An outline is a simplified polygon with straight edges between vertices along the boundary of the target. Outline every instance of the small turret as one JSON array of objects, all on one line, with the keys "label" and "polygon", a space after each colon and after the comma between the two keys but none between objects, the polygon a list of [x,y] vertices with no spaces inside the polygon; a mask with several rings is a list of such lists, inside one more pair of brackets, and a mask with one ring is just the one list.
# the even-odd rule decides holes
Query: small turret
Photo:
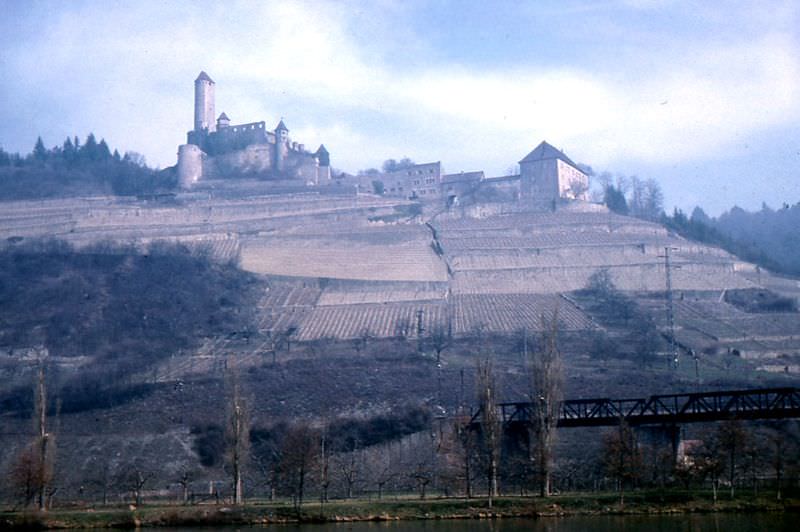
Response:
[{"label": "small turret", "polygon": [[324,167],[330,166],[330,157],[329,153],[322,143],[315,154],[320,166],[326,166]]},{"label": "small turret", "polygon": [[281,142],[286,142],[288,139],[288,133],[289,131],[282,119],[281,119],[275,129],[276,139]]},{"label": "small turret", "polygon": [[288,129],[281,118],[281,120],[275,129],[275,136],[276,140],[274,168],[276,172],[280,174],[284,172],[285,168],[285,163],[288,156],[289,149],[288,140]]},{"label": "small turret", "polygon": [[226,114],[225,112],[222,112],[218,118],[217,121],[217,130],[229,127],[230,123],[230,119],[229,118]]}]

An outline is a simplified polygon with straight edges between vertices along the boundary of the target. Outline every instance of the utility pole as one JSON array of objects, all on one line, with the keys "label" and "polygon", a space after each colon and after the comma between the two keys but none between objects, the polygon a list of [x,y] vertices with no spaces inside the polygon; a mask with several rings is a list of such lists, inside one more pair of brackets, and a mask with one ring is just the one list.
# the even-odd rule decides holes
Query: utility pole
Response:
[{"label": "utility pole", "polygon": [[423,353],[423,335],[424,331],[423,322],[424,309],[420,309],[416,311],[417,327],[416,325],[417,333],[417,349],[419,353]]},{"label": "utility pole", "polygon": [[667,320],[670,342],[670,355],[672,358],[671,362],[676,369],[678,367],[679,355],[675,335],[673,298],[671,272],[670,254],[671,248],[665,245],[664,252],[666,285]]}]

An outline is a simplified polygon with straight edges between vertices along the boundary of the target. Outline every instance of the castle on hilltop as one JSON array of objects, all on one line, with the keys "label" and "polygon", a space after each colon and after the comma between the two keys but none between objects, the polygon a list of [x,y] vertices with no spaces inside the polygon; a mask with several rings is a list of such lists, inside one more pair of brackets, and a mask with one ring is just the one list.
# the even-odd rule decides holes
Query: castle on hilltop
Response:
[{"label": "castle on hilltop", "polygon": [[187,143],[179,146],[177,171],[180,187],[188,189],[202,180],[215,180],[229,178],[254,178],[293,186],[346,185],[357,191],[429,203],[440,202],[449,207],[468,201],[472,203],[517,203],[520,208],[554,209],[558,203],[571,200],[587,200],[588,176],[562,151],[543,141],[519,162],[519,174],[486,178],[483,172],[445,173],[440,162],[407,165],[383,172],[373,171],[357,175],[341,174],[332,179],[329,154],[323,144],[313,153],[289,138],[289,131],[282,118],[273,131],[267,130],[264,121],[231,126],[229,116],[224,111],[215,119],[215,82],[203,71],[194,82],[194,129],[187,134]]},{"label": "castle on hilltop", "polygon": [[182,188],[189,188],[202,179],[215,179],[229,177],[252,177],[263,179],[299,182],[306,185],[318,185],[330,180],[330,156],[323,144],[314,152],[307,151],[304,145],[291,141],[289,131],[282,119],[273,131],[267,130],[264,121],[235,125],[231,125],[229,117],[223,112],[215,119],[215,83],[205,72],[201,72],[194,83],[194,129],[187,134],[187,143],[179,146],[177,169],[179,183]]}]

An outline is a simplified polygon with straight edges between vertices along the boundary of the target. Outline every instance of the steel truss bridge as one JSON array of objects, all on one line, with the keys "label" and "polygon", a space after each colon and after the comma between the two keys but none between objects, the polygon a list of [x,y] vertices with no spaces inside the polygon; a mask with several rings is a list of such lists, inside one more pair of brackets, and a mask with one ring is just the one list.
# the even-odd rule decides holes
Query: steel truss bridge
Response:
[{"label": "steel truss bridge", "polygon": [[[559,407],[558,427],[586,427],[615,426],[623,422],[631,426],[658,425],[676,425],[686,423],[719,421],[733,419],[746,420],[800,418],[800,388],[784,387],[758,389],[659,395],[636,399],[611,399],[605,398],[564,400]],[[536,418],[532,402],[509,402],[498,404],[498,418],[504,425],[527,424],[534,423]],[[479,426],[483,417],[480,408],[471,418],[470,425]]]}]

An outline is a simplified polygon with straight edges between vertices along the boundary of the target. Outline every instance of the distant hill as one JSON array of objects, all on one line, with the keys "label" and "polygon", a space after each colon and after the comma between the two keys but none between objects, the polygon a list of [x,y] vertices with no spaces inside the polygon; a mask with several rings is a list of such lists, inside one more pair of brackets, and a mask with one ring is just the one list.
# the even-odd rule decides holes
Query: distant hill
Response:
[{"label": "distant hill", "polygon": [[782,209],[774,210],[764,205],[759,212],[748,212],[740,208],[736,207],[716,218],[711,221],[712,226],[731,239],[760,249],[785,272],[800,276],[800,202],[792,206],[785,205]]}]

